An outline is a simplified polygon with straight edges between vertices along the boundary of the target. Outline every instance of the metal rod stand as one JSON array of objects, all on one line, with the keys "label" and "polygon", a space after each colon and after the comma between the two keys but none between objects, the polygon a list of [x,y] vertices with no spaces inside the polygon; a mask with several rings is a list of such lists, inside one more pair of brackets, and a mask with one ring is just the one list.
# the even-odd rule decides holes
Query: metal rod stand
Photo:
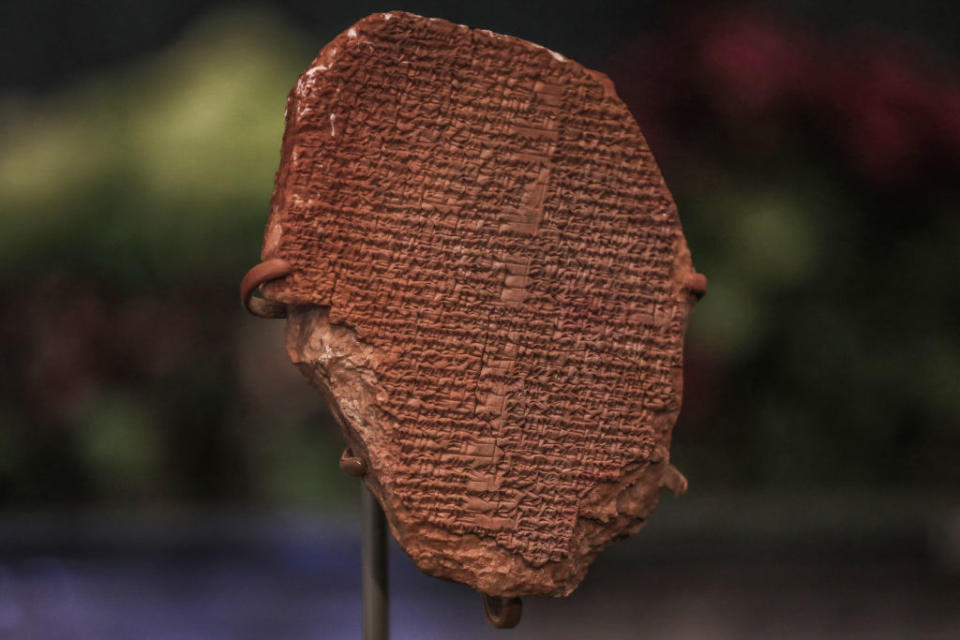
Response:
[{"label": "metal rod stand", "polygon": [[388,559],[387,554],[386,520],[382,509],[370,491],[363,487],[362,492],[362,634],[363,640],[389,640],[389,633]]}]

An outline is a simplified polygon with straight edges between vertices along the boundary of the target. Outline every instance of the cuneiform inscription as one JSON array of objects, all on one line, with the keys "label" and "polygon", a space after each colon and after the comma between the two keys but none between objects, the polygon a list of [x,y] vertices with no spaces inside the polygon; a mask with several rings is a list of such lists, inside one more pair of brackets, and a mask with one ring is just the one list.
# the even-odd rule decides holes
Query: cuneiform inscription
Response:
[{"label": "cuneiform inscription", "polygon": [[[286,303],[330,307],[330,321],[352,328],[359,342],[382,354],[366,374],[376,379],[377,423],[354,431],[380,434],[369,455],[384,461],[377,482],[395,527],[417,522],[416,544],[424,553],[456,548],[450,536],[471,535],[490,542],[531,569],[569,560],[574,567],[584,534],[582,501],[605,483],[626,489],[625,471],[650,462],[669,445],[669,431],[679,407],[681,352],[688,301],[677,282],[690,267],[672,200],[634,120],[608,85],[575,63],[520,40],[399,13],[368,18],[330,44],[304,74],[289,98],[283,162],[277,177],[270,224],[283,230],[275,251],[294,266],[292,274],[271,292]],[[645,510],[625,506],[631,517],[619,520],[613,498],[609,532],[591,533],[590,549],[621,535]],[[454,574],[466,560],[451,558],[445,571]]]}]

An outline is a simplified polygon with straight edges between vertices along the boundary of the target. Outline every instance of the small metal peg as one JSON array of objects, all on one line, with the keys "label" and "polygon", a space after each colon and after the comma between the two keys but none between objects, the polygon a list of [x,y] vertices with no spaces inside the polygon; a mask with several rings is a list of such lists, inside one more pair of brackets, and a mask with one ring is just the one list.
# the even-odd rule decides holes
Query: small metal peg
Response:
[{"label": "small metal peg", "polygon": [[519,623],[522,613],[522,600],[518,597],[511,597],[507,598],[498,596],[492,596],[485,594],[481,594],[484,611],[488,620],[493,627],[500,629],[507,629],[515,627]]},{"label": "small metal peg", "polygon": [[342,471],[348,475],[354,477],[361,477],[365,475],[367,471],[367,466],[365,461],[361,458],[353,454],[352,450],[348,447],[343,452],[339,461],[339,465]]},{"label": "small metal peg", "polygon": [[240,289],[242,306],[251,314],[262,318],[281,318],[286,317],[286,304],[258,297],[252,295],[266,282],[284,277],[291,272],[291,266],[286,260],[275,258],[260,263],[249,270],[242,280]]},{"label": "small metal peg", "polygon": [[687,492],[688,486],[688,482],[685,476],[672,464],[668,464],[664,471],[661,481],[661,488],[665,488],[671,491],[675,497],[681,497]]},{"label": "small metal peg", "polygon": [[701,273],[694,272],[690,274],[687,280],[687,288],[692,295],[698,300],[705,296],[707,291],[707,277]]}]

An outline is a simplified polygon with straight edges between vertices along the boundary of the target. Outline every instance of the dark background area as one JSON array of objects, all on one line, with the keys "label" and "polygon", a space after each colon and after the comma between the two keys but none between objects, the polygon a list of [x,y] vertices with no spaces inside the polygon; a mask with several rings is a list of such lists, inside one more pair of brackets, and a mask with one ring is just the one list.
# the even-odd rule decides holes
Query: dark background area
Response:
[{"label": "dark background area", "polygon": [[[0,535],[0,633],[17,637],[258,638],[357,637],[358,623],[357,483],[336,468],[342,441],[320,400],[285,358],[281,324],[248,318],[236,302],[239,277],[257,261],[279,151],[285,95],[319,49],[335,35],[372,11],[404,9],[530,39],[611,76],[642,127],[677,201],[695,265],[710,278],[710,292],[694,312],[688,342],[683,415],[674,433],[673,462],[690,478],[691,490],[681,501],[666,497],[644,532],[603,554],[581,588],[566,601],[533,600],[515,636],[535,638],[954,637],[960,627],[960,259],[960,11],[949,3],[793,2],[781,3],[529,2],[367,4],[310,2],[247,3],[209,2],[11,2],[0,5]],[[492,638],[468,588],[425,578],[394,548],[395,637]]]}]

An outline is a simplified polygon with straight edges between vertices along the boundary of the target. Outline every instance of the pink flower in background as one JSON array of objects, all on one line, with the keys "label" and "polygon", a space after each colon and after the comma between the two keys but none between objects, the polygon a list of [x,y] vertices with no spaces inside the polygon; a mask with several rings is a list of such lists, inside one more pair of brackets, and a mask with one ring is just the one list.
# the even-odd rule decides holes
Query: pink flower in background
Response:
[{"label": "pink flower in background", "polygon": [[803,146],[836,159],[880,188],[918,186],[935,176],[951,172],[960,157],[960,84],[954,71],[927,68],[908,47],[885,39],[862,45],[856,33],[841,40],[818,38],[802,28],[761,12],[739,9],[688,15],[655,36],[638,40],[612,61],[610,71],[623,98],[631,107],[660,157],[682,149],[723,142],[738,153],[784,154],[783,140],[803,139]]},{"label": "pink flower in background", "polygon": [[811,57],[807,44],[800,35],[768,17],[748,12],[735,12],[703,19],[704,23],[695,26],[694,31],[699,41],[698,63],[706,89],[713,93],[720,108],[732,115],[742,117],[756,116],[770,109],[784,99],[794,98],[801,93],[803,84],[811,66]]},{"label": "pink flower in background", "polygon": [[942,89],[901,59],[906,54],[872,47],[859,52],[838,55],[825,81],[819,103],[814,105],[818,118],[832,129],[843,150],[859,171],[876,182],[895,183],[909,182],[919,177],[943,141],[934,129],[941,110],[940,97]]}]

